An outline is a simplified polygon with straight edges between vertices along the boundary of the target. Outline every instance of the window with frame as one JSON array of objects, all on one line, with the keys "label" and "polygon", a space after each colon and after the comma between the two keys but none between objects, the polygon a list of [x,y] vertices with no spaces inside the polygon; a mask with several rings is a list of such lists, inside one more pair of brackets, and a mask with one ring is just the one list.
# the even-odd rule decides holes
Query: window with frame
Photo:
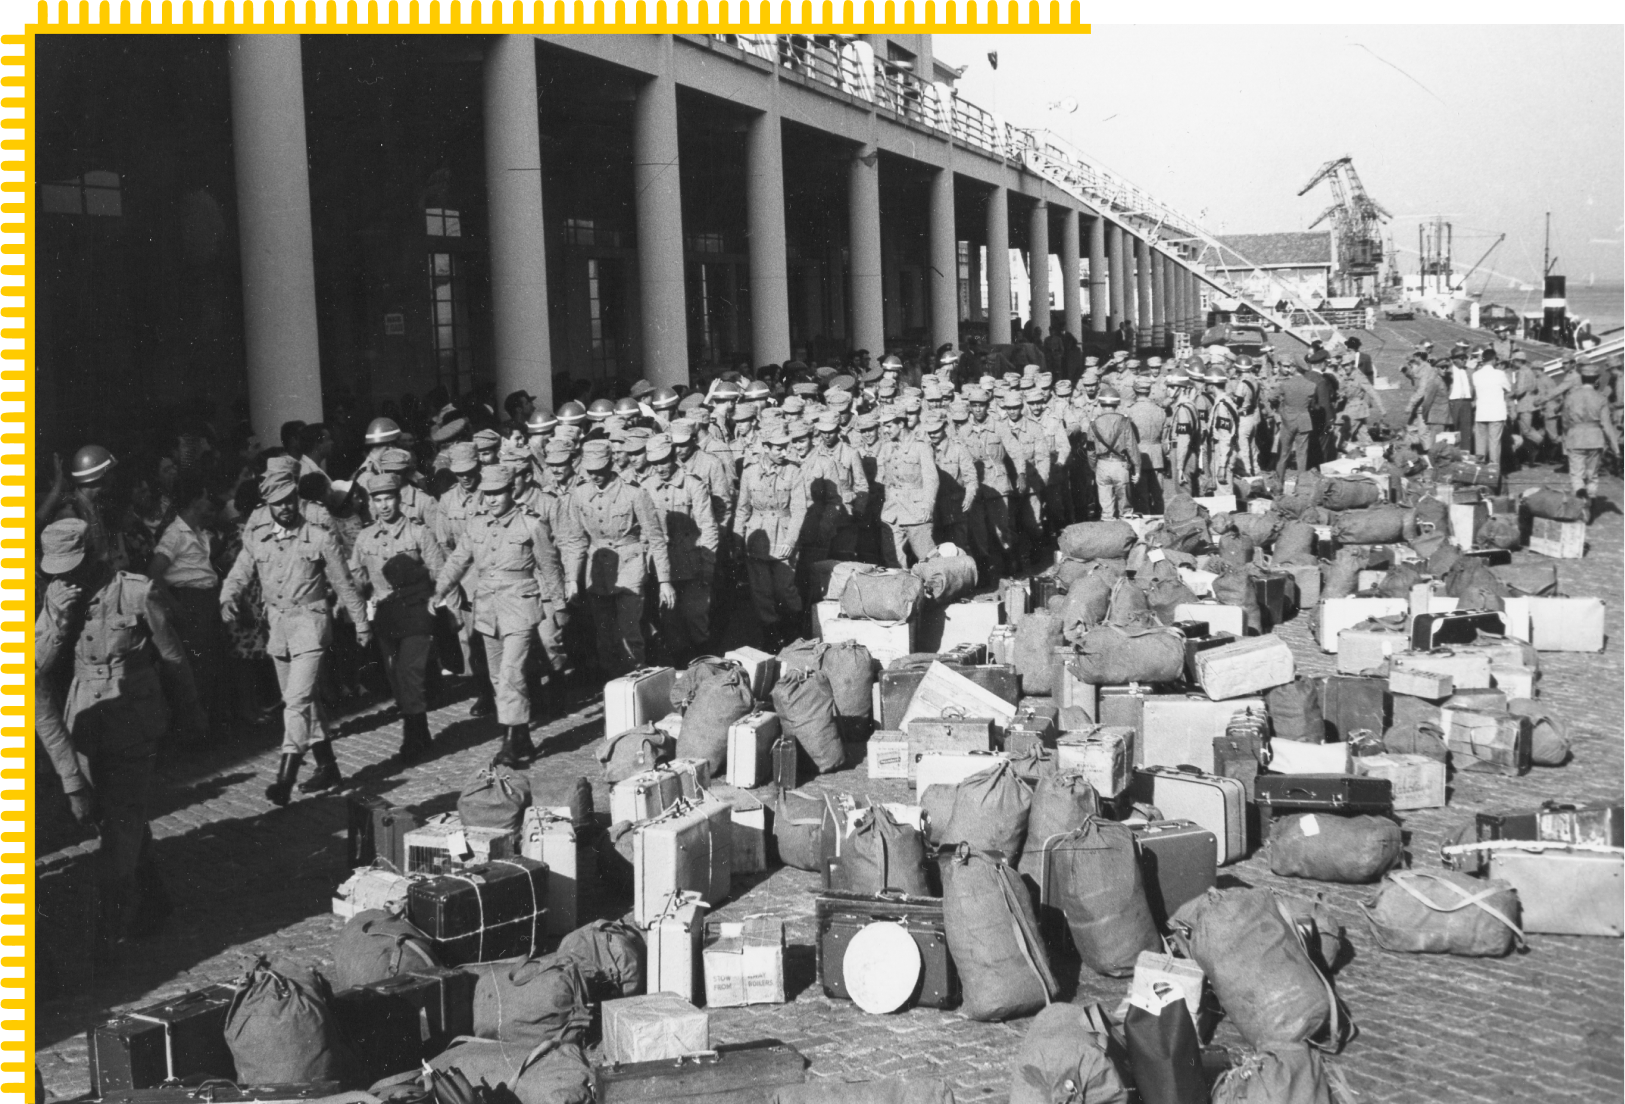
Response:
[{"label": "window with frame", "polygon": [[119,217],[122,213],[121,182],[118,173],[106,170],[93,170],[65,181],[39,184],[38,209],[40,213]]},{"label": "window with frame", "polygon": [[426,215],[426,233],[432,237],[461,237],[461,227],[460,212],[456,209],[429,207],[425,209]]},{"label": "window with frame", "polygon": [[963,319],[972,317],[971,292],[971,242],[964,240],[956,241],[956,258],[959,317]]},{"label": "window with frame", "polygon": [[431,329],[437,376],[440,383],[455,394],[471,389],[473,378],[473,359],[466,290],[460,277],[460,266],[457,253],[433,251],[429,253]]}]

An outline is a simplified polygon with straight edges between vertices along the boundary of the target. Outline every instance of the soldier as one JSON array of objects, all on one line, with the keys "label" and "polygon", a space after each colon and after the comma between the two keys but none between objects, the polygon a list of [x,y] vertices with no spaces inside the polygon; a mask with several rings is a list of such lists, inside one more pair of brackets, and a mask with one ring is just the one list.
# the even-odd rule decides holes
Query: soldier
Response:
[{"label": "soldier", "polygon": [[245,526],[242,548],[221,590],[221,617],[228,626],[236,622],[244,594],[256,576],[259,580],[269,631],[267,650],[274,662],[284,706],[284,733],[277,777],[264,791],[275,805],[287,805],[305,751],[309,748],[318,767],[299,789],[310,794],[337,787],[342,781],[326,728],[316,710],[315,691],[322,658],[332,638],[328,599],[334,594],[353,619],[358,644],[365,649],[372,637],[366,610],[333,537],[325,528],[309,523],[300,512],[294,475],[284,470],[268,471],[261,485],[268,516]]},{"label": "soldier", "polygon": [[1357,352],[1345,356],[1338,377],[1338,392],[1342,406],[1339,421],[1339,447],[1345,447],[1350,443],[1362,445],[1371,443],[1370,421],[1373,410],[1380,410],[1380,399],[1374,387],[1357,366]]},{"label": "soldier", "polygon": [[1108,520],[1132,515],[1131,494],[1139,479],[1139,466],[1144,460],[1143,450],[1138,440],[1135,424],[1126,416],[1118,412],[1120,397],[1113,388],[1101,388],[1099,395],[1100,413],[1091,424],[1086,437],[1094,460],[1093,464],[1101,517]]},{"label": "soldier", "polygon": [[1509,357],[1515,372],[1511,394],[1515,407],[1517,435],[1522,440],[1514,453],[1521,467],[1532,464],[1540,454],[1546,439],[1546,433],[1537,423],[1545,383],[1544,376],[1530,365],[1527,353],[1522,350],[1514,350]]},{"label": "soldier", "polygon": [[1049,373],[1040,376],[1038,385],[1031,394],[1028,404],[1029,416],[1039,431],[1049,439],[1050,476],[1046,479],[1044,503],[1046,527],[1055,534],[1071,521],[1071,489],[1068,474],[1072,460],[1071,441],[1063,404],[1049,402]]},{"label": "soldier", "polygon": [[561,535],[565,579],[571,595],[579,588],[588,593],[602,675],[612,678],[644,665],[646,654],[641,625],[644,580],[651,567],[656,578],[661,608],[670,610],[677,603],[665,530],[649,493],[615,473],[607,442],[588,442],[581,461],[587,477],[565,498],[561,514],[570,523]]},{"label": "soldier", "polygon": [[405,516],[401,509],[399,477],[390,472],[362,477],[374,521],[359,534],[352,557],[355,579],[364,597],[369,597],[369,620],[377,636],[396,703],[402,716],[403,740],[396,757],[400,765],[409,765],[427,756],[431,746],[424,687],[431,655],[434,611],[425,605],[445,558],[439,542],[425,525]]},{"label": "soldier", "polygon": [[1564,446],[1568,456],[1571,487],[1575,495],[1588,501],[1589,511],[1588,523],[1594,518],[1597,507],[1595,500],[1601,455],[1605,448],[1610,455],[1618,454],[1620,446],[1608,404],[1596,388],[1600,373],[1599,365],[1583,361],[1579,366],[1580,385],[1563,397]]},{"label": "soldier", "polygon": [[474,619],[494,685],[497,718],[504,736],[493,762],[514,767],[536,755],[528,733],[532,717],[526,668],[532,638],[551,607],[567,601],[574,593],[573,580],[561,571],[559,551],[546,521],[514,503],[512,470],[504,465],[494,465],[483,469],[479,488],[484,509],[470,519],[460,544],[440,569],[430,608],[439,606],[472,567],[477,573],[473,597]]},{"label": "soldier", "polygon": [[645,450],[650,466],[641,484],[659,512],[665,529],[673,585],[676,591],[676,604],[662,610],[662,625],[669,653],[667,661],[677,667],[686,666],[711,639],[710,612],[712,586],[719,548],[719,532],[713,504],[705,483],[681,468],[671,438],[663,433],[651,437]]},{"label": "soldier", "polygon": [[554,431],[560,423],[556,415],[546,408],[537,408],[530,415],[525,424],[525,441],[530,453],[533,466],[540,470],[543,466],[545,453]]},{"label": "soldier", "polygon": [[1201,469],[1203,438],[1201,415],[1191,391],[1193,377],[1183,374],[1170,375],[1168,381],[1172,394],[1172,405],[1165,431],[1171,447],[1171,476],[1174,493],[1199,494],[1198,477]]},{"label": "soldier", "polygon": [[367,447],[367,455],[357,475],[365,473],[378,474],[376,463],[377,459],[386,448],[399,447],[401,431],[397,423],[388,417],[380,417],[372,420],[365,431],[364,440]]},{"label": "soldier", "polygon": [[1205,468],[1207,480],[1214,494],[1228,493],[1234,472],[1240,423],[1240,417],[1234,400],[1226,390],[1227,379],[1222,373],[1204,377],[1212,396],[1212,405],[1205,428],[1207,455]]},{"label": "soldier", "polygon": [[96,873],[100,891],[95,954],[105,962],[117,940],[153,935],[172,908],[152,856],[147,803],[159,745],[173,714],[183,739],[201,739],[205,723],[184,646],[172,622],[173,613],[144,576],[121,571],[91,553],[88,523],[75,517],[49,523],[40,536],[40,572],[50,577],[36,621],[36,730],[61,782],[76,822],[100,827]]},{"label": "soldier", "polygon": [[948,423],[941,411],[933,410],[926,414],[922,423],[932,450],[937,470],[938,482],[935,511],[936,534],[967,551],[971,550],[967,518],[980,490],[976,464],[963,444],[948,433]]},{"label": "soldier", "polygon": [[886,567],[908,568],[907,552],[911,546],[918,561],[929,558],[936,550],[931,531],[938,486],[937,470],[929,445],[907,433],[905,412],[896,405],[882,412],[881,418],[886,436],[878,457],[878,484],[885,489],[880,516],[883,529],[881,551]]},{"label": "soldier", "polygon": [[1281,432],[1276,443],[1277,484],[1284,484],[1288,460],[1295,456],[1300,473],[1308,470],[1308,452],[1316,427],[1316,419],[1322,410],[1319,375],[1305,357],[1298,372],[1282,382],[1280,393],[1280,416]]},{"label": "soldier", "polygon": [[734,528],[744,547],[752,601],[762,629],[765,649],[776,652],[790,638],[782,626],[786,618],[797,623],[804,606],[794,583],[799,551],[796,544],[805,522],[808,506],[800,474],[788,461],[789,434],[782,428],[774,428],[764,439],[762,452],[746,466],[741,479]]},{"label": "soldier", "polygon": [[966,425],[961,439],[977,468],[979,491],[967,518],[967,527],[973,553],[978,561],[979,572],[987,579],[996,579],[1006,571],[1011,554],[1009,503],[1012,485],[1009,464],[1002,436],[997,425],[989,420],[990,396],[982,385],[974,385],[965,390],[971,420]]},{"label": "soldier", "polygon": [[[484,509],[479,490],[481,470],[472,442],[460,442],[448,451],[448,464],[455,481],[441,496],[437,503],[435,535],[445,553],[449,554],[460,546],[469,521]],[[447,614],[457,620],[459,644],[464,660],[464,667],[474,682],[476,697],[469,712],[476,717],[488,716],[495,712],[494,692],[486,663],[484,646],[479,643],[472,608],[466,592],[470,588],[461,585],[448,595],[444,606]]]},{"label": "soldier", "polygon": [[659,431],[667,431],[676,417],[680,399],[674,388],[667,386],[662,386],[653,390],[650,396],[651,420]]},{"label": "soldier", "polygon": [[1451,414],[1448,400],[1449,384],[1440,369],[1423,356],[1418,355],[1413,395],[1407,408],[1406,423],[1410,426],[1420,414],[1421,419],[1416,428],[1423,451],[1431,453],[1438,433],[1446,430],[1450,424]]},{"label": "soldier", "polygon": [[847,436],[847,442],[856,454],[865,476],[860,487],[865,491],[864,508],[855,512],[854,517],[857,533],[857,559],[867,563],[881,562],[879,516],[885,490],[878,485],[879,472],[878,463],[882,443],[880,439],[880,416],[877,410],[868,410],[855,417]]},{"label": "soldier", "polygon": [[829,517],[832,529],[829,554],[838,559],[850,559],[857,551],[857,520],[868,508],[869,488],[862,461],[857,451],[841,439],[839,418],[834,411],[826,411],[817,417],[814,426],[818,439],[802,465],[810,487],[809,506],[816,502]]},{"label": "soldier", "polygon": [[[378,474],[395,474],[401,481],[400,493],[401,509],[404,514],[434,530],[437,525],[437,501],[413,481],[417,474],[412,454],[404,448],[392,448],[382,451],[377,460]],[[449,463],[450,450],[446,454]]]},{"label": "soldier", "polygon": [[1006,419],[999,429],[1001,441],[1015,471],[1014,488],[1011,498],[1011,525],[1016,542],[1014,573],[1020,575],[1025,573],[1030,559],[1044,540],[1042,498],[1050,473],[1050,441],[1033,420],[1024,417],[1024,403],[1019,393],[1010,392],[1001,403]]},{"label": "soldier", "polygon": [[1240,375],[1229,383],[1229,393],[1238,416],[1238,436],[1236,451],[1243,465],[1244,474],[1250,477],[1259,474],[1259,438],[1262,413],[1262,393],[1256,375],[1256,368],[1250,358],[1244,357],[1238,361]]},{"label": "soldier", "polygon": [[494,429],[483,429],[473,434],[472,439],[478,458],[482,468],[500,462],[500,451],[504,440]]},{"label": "soldier", "polygon": [[699,428],[695,423],[686,419],[679,419],[672,423],[670,435],[678,462],[684,472],[699,481],[707,491],[719,536],[715,576],[718,580],[728,578],[729,565],[738,561],[731,546],[733,513],[736,491],[736,483],[731,463],[700,445],[698,440]]}]

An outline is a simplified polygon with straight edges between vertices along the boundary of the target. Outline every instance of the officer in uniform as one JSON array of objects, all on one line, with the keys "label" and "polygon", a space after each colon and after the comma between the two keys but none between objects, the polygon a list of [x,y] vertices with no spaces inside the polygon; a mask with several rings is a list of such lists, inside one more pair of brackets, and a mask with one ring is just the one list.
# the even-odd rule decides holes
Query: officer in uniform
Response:
[{"label": "officer in uniform", "polygon": [[676,591],[676,604],[662,610],[662,626],[668,652],[667,661],[677,667],[686,666],[711,640],[710,611],[712,588],[719,548],[719,532],[711,496],[704,482],[686,471],[680,464],[670,436],[659,433],[649,439],[645,452],[650,465],[642,482],[664,524],[673,585]]},{"label": "officer in uniform", "polygon": [[977,468],[979,492],[967,516],[967,528],[973,554],[978,560],[979,571],[986,579],[996,579],[1006,571],[1012,556],[1009,512],[1012,487],[1008,454],[998,425],[989,419],[991,397],[982,385],[972,385],[965,390],[971,420],[964,427],[961,439]]},{"label": "officer in uniform", "polygon": [[938,478],[935,514],[936,534],[966,550],[970,549],[968,515],[979,494],[980,487],[976,464],[963,444],[948,432],[948,421],[941,411],[933,410],[924,415],[923,425],[934,456]]},{"label": "officer in uniform", "polygon": [[81,825],[98,824],[101,835],[96,868],[100,892],[96,954],[105,961],[118,939],[151,935],[171,908],[152,856],[147,804],[159,743],[173,716],[182,739],[202,739],[205,723],[185,649],[173,622],[173,612],[146,577],[121,571],[91,554],[88,525],[80,518],[65,518],[48,524],[40,536],[40,571],[50,578],[36,622],[36,730],[61,782],[74,817]]},{"label": "officer in uniform", "polygon": [[425,525],[405,516],[401,509],[399,476],[388,473],[362,477],[374,521],[358,535],[352,557],[356,583],[369,600],[370,620],[384,655],[385,667],[403,723],[403,740],[396,758],[404,766],[425,758],[430,749],[425,685],[432,648],[434,611],[425,606],[445,559],[440,543]]},{"label": "officer in uniform", "polygon": [[1601,456],[1605,448],[1612,455],[1618,454],[1620,446],[1608,404],[1596,388],[1600,373],[1599,365],[1583,361],[1579,366],[1580,384],[1563,397],[1564,446],[1568,456],[1571,487],[1575,495],[1588,500],[1593,518],[1597,507],[1594,498],[1597,491]]},{"label": "officer in uniform", "polygon": [[246,589],[258,577],[269,629],[268,652],[273,659],[284,706],[284,734],[277,778],[266,788],[266,797],[276,805],[287,805],[306,748],[310,749],[318,768],[300,788],[302,792],[318,792],[338,786],[342,781],[325,726],[318,715],[315,693],[322,658],[332,638],[328,600],[333,594],[351,615],[360,647],[366,648],[372,638],[366,610],[334,538],[326,528],[309,523],[300,512],[296,483],[290,471],[269,470],[260,485],[268,516],[245,526],[242,548],[221,589],[221,617],[226,624],[235,624]]},{"label": "officer in uniform", "polygon": [[1212,396],[1212,405],[1205,428],[1207,451],[1206,476],[1214,494],[1229,493],[1235,466],[1240,419],[1235,401],[1225,388],[1229,380],[1221,373],[1204,377]]},{"label": "officer in uniform", "polygon": [[1201,414],[1191,393],[1192,377],[1183,373],[1169,376],[1168,382],[1173,392],[1172,408],[1167,430],[1171,436],[1172,454],[1172,478],[1174,493],[1199,494],[1198,476],[1201,469],[1203,439]]},{"label": "officer in uniform", "polygon": [[[765,649],[776,652],[795,632],[804,606],[794,583],[799,551],[797,545],[809,507],[799,472],[788,460],[789,433],[777,426],[766,435],[761,453],[748,462],[741,477],[734,530],[743,545],[752,601],[763,633]],[[784,628],[785,619],[792,621],[789,629]]]},{"label": "officer in uniform", "polygon": [[1139,478],[1139,466],[1144,460],[1143,450],[1138,440],[1135,424],[1118,410],[1120,398],[1113,388],[1102,388],[1098,396],[1101,411],[1091,424],[1085,438],[1092,457],[1101,519],[1123,518],[1132,514],[1132,492]]},{"label": "officer in uniform", "polygon": [[646,491],[615,472],[607,442],[592,441],[583,450],[582,464],[586,477],[564,500],[561,516],[570,522],[560,535],[565,579],[571,595],[579,588],[588,593],[602,675],[612,678],[644,665],[647,653],[641,627],[644,582],[651,566],[657,582],[660,607],[668,610],[677,605],[666,534],[657,508]]},{"label": "officer in uniform", "polygon": [[1256,368],[1250,358],[1244,357],[1238,361],[1240,375],[1229,383],[1229,392],[1238,417],[1238,438],[1236,450],[1247,476],[1257,476],[1259,469],[1259,439],[1261,423],[1262,393],[1256,375]]},{"label": "officer in uniform", "polygon": [[929,445],[912,437],[906,428],[906,412],[895,405],[883,411],[881,417],[886,438],[881,447],[877,463],[879,484],[884,490],[880,518],[883,529],[881,551],[886,567],[908,568],[908,550],[911,546],[918,561],[929,558],[936,549],[931,531],[938,486],[937,470]]},{"label": "officer in uniform", "polygon": [[864,478],[858,486],[863,493],[863,508],[854,512],[857,548],[856,558],[867,563],[881,562],[879,513],[885,490],[878,485],[879,471],[878,465],[881,446],[879,412],[871,409],[856,415],[845,439],[857,456]]},{"label": "officer in uniform", "polygon": [[1134,505],[1138,512],[1148,514],[1162,514],[1163,499],[1160,478],[1165,469],[1164,433],[1168,420],[1168,413],[1150,399],[1151,382],[1148,378],[1133,379],[1134,400],[1122,414],[1134,425],[1140,451],[1138,462],[1134,465],[1136,494]]},{"label": "officer in uniform", "polygon": [[566,602],[574,592],[573,582],[561,570],[559,550],[545,520],[514,503],[512,469],[501,464],[484,468],[479,487],[484,510],[470,518],[461,542],[440,570],[430,608],[440,605],[472,567],[477,573],[473,597],[474,619],[494,685],[497,718],[505,733],[494,762],[514,767],[536,755],[528,732],[532,717],[526,669],[532,639],[551,607]]}]

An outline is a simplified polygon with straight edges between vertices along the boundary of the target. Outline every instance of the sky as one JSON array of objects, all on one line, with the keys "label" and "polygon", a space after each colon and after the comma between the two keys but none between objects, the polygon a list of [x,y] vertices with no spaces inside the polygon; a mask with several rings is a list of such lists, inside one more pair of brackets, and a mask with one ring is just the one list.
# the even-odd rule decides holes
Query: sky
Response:
[{"label": "sky", "polygon": [[[1443,213],[1454,226],[1456,271],[1470,267],[1502,231],[1508,235],[1485,264],[1497,274],[1533,281],[1541,271],[1545,211],[1552,212],[1552,250],[1569,281],[1619,280],[1625,272],[1625,93],[1625,30],[1620,27],[1494,26],[1159,26],[1094,24],[1091,36],[935,35],[934,50],[941,61],[970,67],[959,81],[961,95],[1023,126],[1048,126],[1101,165],[1200,219],[1213,234],[1302,230],[1334,201],[1326,183],[1300,198],[1296,194],[1325,162],[1350,154],[1368,194],[1397,218],[1389,225],[1404,271],[1414,272],[1418,220]],[[1000,53],[996,73],[985,55]]]}]

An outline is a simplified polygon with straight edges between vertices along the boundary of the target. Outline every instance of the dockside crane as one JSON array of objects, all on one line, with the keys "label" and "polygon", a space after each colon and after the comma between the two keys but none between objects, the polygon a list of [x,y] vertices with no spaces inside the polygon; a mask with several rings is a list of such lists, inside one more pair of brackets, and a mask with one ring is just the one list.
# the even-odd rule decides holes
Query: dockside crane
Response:
[{"label": "dockside crane", "polygon": [[1392,216],[1366,192],[1349,155],[1324,163],[1298,193],[1300,197],[1323,182],[1330,185],[1335,201],[1310,224],[1310,230],[1331,218],[1337,243],[1338,261],[1337,281],[1343,294],[1360,294],[1362,280],[1377,277],[1384,254],[1381,238],[1382,223]]}]

